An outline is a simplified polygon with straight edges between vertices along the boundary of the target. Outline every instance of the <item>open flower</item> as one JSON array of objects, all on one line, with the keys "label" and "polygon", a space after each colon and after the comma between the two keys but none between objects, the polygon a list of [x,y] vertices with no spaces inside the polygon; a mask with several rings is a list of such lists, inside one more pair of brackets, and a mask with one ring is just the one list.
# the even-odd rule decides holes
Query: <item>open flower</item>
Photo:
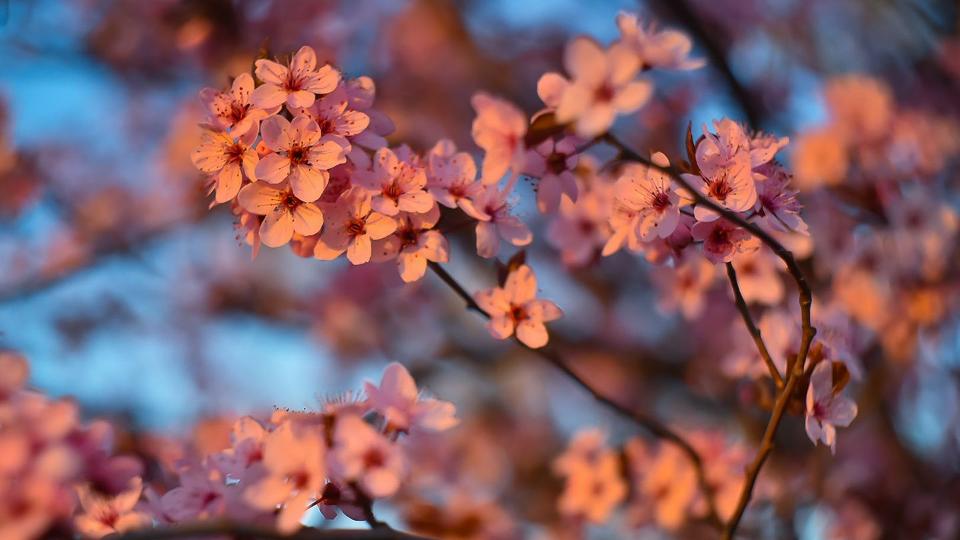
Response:
[{"label": "open flower", "polygon": [[84,512],[75,518],[75,525],[78,532],[85,537],[98,539],[110,534],[132,530],[150,525],[151,519],[149,515],[134,510],[142,492],[142,480],[136,476],[127,490],[113,497],[106,497],[92,491],[89,486],[82,486],[78,488],[80,503]]},{"label": "open flower", "polygon": [[194,165],[212,179],[215,191],[215,203],[226,202],[236,197],[242,186],[244,176],[251,182],[257,181],[256,168],[259,162],[259,156],[251,145],[256,136],[256,131],[249,131],[246,135],[235,137],[223,132],[207,131],[202,134],[201,144],[190,154]]},{"label": "open flower", "polygon": [[639,58],[631,48],[622,44],[615,44],[605,51],[595,41],[581,36],[567,44],[564,56],[564,66],[572,81],[556,73],[548,73],[542,76],[538,84],[538,92],[548,106],[556,108],[556,120],[561,123],[575,122],[576,133],[583,138],[591,138],[604,132],[612,125],[617,114],[628,114],[640,108],[652,95],[653,86],[648,80],[634,80],[640,66]]},{"label": "open flower", "polygon": [[264,144],[273,152],[264,156],[256,166],[257,179],[273,184],[288,181],[295,195],[304,202],[312,202],[320,198],[329,181],[329,169],[345,162],[350,145],[344,138],[331,135],[323,136],[316,122],[306,115],[297,116],[291,123],[281,116],[273,116],[263,122],[261,132]]},{"label": "open flower", "polygon": [[357,416],[347,415],[337,419],[332,454],[332,466],[338,476],[348,481],[355,481],[366,495],[375,498],[389,497],[399,489],[401,480],[406,473],[408,467],[406,457],[398,447]]},{"label": "open flower", "polygon": [[670,29],[657,30],[652,24],[644,26],[635,13],[620,12],[616,18],[616,22],[621,34],[620,41],[631,47],[639,57],[642,69],[653,68],[679,70],[688,70],[700,68],[706,64],[704,59],[694,59],[689,57],[692,47],[692,43],[689,37],[682,32]]},{"label": "open flower", "polygon": [[437,262],[448,262],[449,248],[446,238],[435,227],[440,217],[439,207],[434,206],[432,210],[423,214],[401,213],[396,219],[397,226],[395,232],[384,239],[374,247],[376,262],[397,259],[401,278],[404,282],[413,282],[422,278],[426,270],[428,261]]},{"label": "open flower", "polygon": [[797,198],[797,192],[789,187],[791,176],[783,167],[775,163],[768,163],[756,169],[768,178],[758,184],[758,198],[760,205],[758,212],[761,222],[771,229],[786,232],[793,232],[809,236],[807,225],[800,215],[801,205]]},{"label": "open flower", "polygon": [[832,362],[828,361],[822,361],[814,368],[806,396],[806,412],[805,423],[806,431],[811,441],[816,444],[820,441],[830,447],[831,453],[835,453],[836,437],[836,426],[847,427],[857,415],[857,405],[850,399],[835,392],[833,387]]},{"label": "open flower", "polygon": [[547,230],[547,239],[550,244],[561,251],[563,263],[572,266],[582,266],[588,263],[605,244],[610,236],[611,230],[608,220],[610,204],[609,197],[596,188],[581,194],[575,204],[566,195],[562,196],[558,213],[550,223]]},{"label": "open flower", "polygon": [[567,451],[553,462],[554,471],[565,477],[564,489],[558,501],[559,511],[565,516],[584,519],[590,522],[599,524],[605,522],[613,510],[627,496],[627,486],[622,475],[619,455],[605,445],[605,435],[598,430],[589,430],[577,434]]},{"label": "open flower", "polygon": [[323,260],[331,260],[346,252],[348,260],[354,265],[363,264],[370,261],[372,252],[372,240],[381,240],[396,231],[396,221],[387,216],[372,210],[369,194],[360,188],[354,187],[342,194],[335,203],[321,203],[326,215],[326,225],[315,246],[314,256]]},{"label": "open flower", "polygon": [[458,425],[459,421],[455,416],[455,406],[449,402],[421,397],[413,378],[403,365],[393,361],[384,371],[379,386],[367,381],[364,386],[368,399],[368,406],[383,416],[389,428],[403,431],[420,430],[440,432]]},{"label": "open flower", "polygon": [[[757,191],[753,175],[750,148],[750,141],[739,124],[727,118],[714,123],[717,134],[710,133],[705,125],[703,128],[704,136],[697,145],[695,159],[700,171],[700,176],[684,174],[684,178],[699,189],[705,196],[723,207],[735,212],[744,212],[752,209],[757,202]],[[696,205],[695,216],[698,221],[706,221],[715,219],[720,215],[703,205]]]},{"label": "open flower", "polygon": [[525,345],[532,348],[539,348],[547,344],[549,337],[544,323],[558,319],[562,316],[562,311],[552,301],[536,299],[537,285],[535,275],[528,265],[520,265],[509,274],[503,287],[496,287],[477,293],[475,298],[480,307],[489,315],[490,320],[487,326],[491,334],[498,339],[507,339],[515,333],[518,340]]},{"label": "open flower", "polygon": [[340,81],[340,73],[328,64],[316,69],[317,59],[314,51],[311,47],[305,46],[299,49],[290,62],[289,67],[270,60],[262,59],[255,61],[255,75],[264,83],[253,91],[251,99],[256,106],[266,110],[286,103],[289,109],[312,106],[317,94],[326,94],[332,92]]},{"label": "open flower", "polygon": [[204,88],[200,93],[201,99],[211,114],[209,122],[211,128],[221,131],[227,131],[231,136],[239,137],[251,131],[256,132],[260,121],[277,111],[276,107],[270,111],[254,107],[251,101],[251,95],[254,90],[254,82],[252,76],[248,73],[242,73],[234,79],[229,92],[222,92],[212,88]]},{"label": "open flower", "polygon": [[711,262],[718,263],[730,262],[736,254],[753,251],[759,248],[760,241],[746,230],[724,219],[719,219],[714,221],[696,223],[693,227],[691,232],[694,240],[703,242],[703,253]]},{"label": "open flower", "polygon": [[435,206],[433,197],[425,189],[427,181],[424,169],[415,164],[400,160],[395,152],[388,148],[382,148],[376,151],[371,170],[358,173],[355,178],[356,183],[370,192],[372,208],[383,215],[394,216],[401,212],[425,213]]},{"label": "open flower", "polygon": [[523,167],[525,146],[523,141],[527,128],[527,120],[523,112],[510,102],[494,97],[479,91],[472,97],[471,102],[477,115],[472,124],[472,136],[476,144],[485,151],[481,176],[483,183],[490,184],[498,182],[509,170],[516,174]]},{"label": "open flower", "polygon": [[430,193],[438,203],[449,208],[466,207],[472,207],[471,198],[477,195],[482,188],[482,184],[477,181],[477,171],[475,161],[468,152],[458,152],[453,142],[447,139],[443,139],[435,144],[433,148],[427,153],[427,185]]},{"label": "open flower", "polygon": [[278,516],[277,527],[282,533],[290,533],[299,528],[299,522],[311,503],[319,497],[326,478],[325,458],[326,448],[321,433],[313,426],[288,421],[283,423],[266,437],[264,444],[263,464],[266,474],[262,479],[247,486],[244,492],[244,501],[255,508],[271,512],[279,505],[284,505]]},{"label": "open flower", "polygon": [[324,222],[324,217],[320,209],[313,203],[304,202],[294,194],[289,185],[273,186],[259,181],[247,185],[239,193],[238,200],[241,207],[251,213],[265,217],[258,229],[259,237],[263,244],[273,248],[287,244],[295,233],[305,236],[310,236],[320,231]]},{"label": "open flower", "polygon": [[528,152],[524,172],[539,179],[537,186],[537,205],[540,212],[545,213],[555,212],[560,204],[561,196],[565,195],[575,202],[578,194],[578,187],[573,171],[578,162],[577,148],[578,138],[569,136],[557,141],[549,138]]},{"label": "open flower", "polygon": [[[680,217],[680,198],[672,186],[670,177],[662,171],[639,164],[630,164],[615,184],[615,204],[621,208],[621,213],[636,216],[631,220],[614,220],[621,230],[617,231],[617,235],[636,235],[640,240],[649,241],[656,237],[665,238],[671,235],[678,225]],[[658,152],[650,156],[653,162],[664,167],[669,166],[669,161],[663,153]],[[635,228],[634,231],[622,231],[623,225]]]},{"label": "open flower", "polygon": [[522,221],[511,213],[511,206],[507,200],[507,193],[494,185],[486,185],[471,200],[472,205],[462,206],[463,211],[480,222],[476,225],[476,245],[478,254],[482,257],[487,258],[495,257],[499,253],[501,237],[513,245],[518,246],[524,246],[529,244],[533,238],[531,231]]}]

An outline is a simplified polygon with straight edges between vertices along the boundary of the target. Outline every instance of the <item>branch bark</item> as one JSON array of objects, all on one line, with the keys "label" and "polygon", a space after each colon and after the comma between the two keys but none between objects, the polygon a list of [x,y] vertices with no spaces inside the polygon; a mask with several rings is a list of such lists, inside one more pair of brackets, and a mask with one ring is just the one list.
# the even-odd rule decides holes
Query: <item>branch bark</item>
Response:
[{"label": "branch bark", "polygon": [[775,383],[778,390],[783,388],[784,382],[762,338],[761,332],[755,323],[750,313],[746,302],[742,294],[738,281],[736,271],[732,263],[728,262],[726,265],[727,275],[731,285],[735,298],[735,302],[743,320],[754,341],[757,348]]}]

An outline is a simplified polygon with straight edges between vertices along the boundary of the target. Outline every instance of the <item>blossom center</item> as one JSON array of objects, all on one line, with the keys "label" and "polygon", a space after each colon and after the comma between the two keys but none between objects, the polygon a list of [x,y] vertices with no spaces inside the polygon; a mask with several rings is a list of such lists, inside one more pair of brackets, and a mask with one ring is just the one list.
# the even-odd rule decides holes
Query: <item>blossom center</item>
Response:
[{"label": "blossom center", "polygon": [[669,197],[666,192],[662,191],[658,191],[654,196],[651,204],[652,208],[661,213],[665,211],[670,205],[670,201]]},{"label": "blossom center", "polygon": [[359,236],[365,233],[365,220],[358,218],[353,218],[347,223],[346,228],[347,232],[352,236]]},{"label": "blossom center", "polygon": [[524,306],[515,304],[511,304],[509,315],[510,319],[516,324],[528,319],[530,317],[526,311]]},{"label": "blossom center", "polygon": [[301,146],[295,146],[289,150],[289,156],[291,164],[295,165],[306,164],[308,161],[308,148]]},{"label": "blossom center", "polygon": [[607,103],[613,100],[615,94],[614,90],[609,83],[605,83],[599,87],[595,90],[594,97],[595,101],[603,103]]},{"label": "blossom center", "polygon": [[301,203],[301,202],[296,196],[291,193],[289,193],[284,196],[282,203],[285,206],[290,210],[296,209]]},{"label": "blossom center", "polygon": [[376,448],[370,448],[363,456],[363,461],[365,469],[381,468],[385,463],[385,459],[382,452]]},{"label": "blossom center", "polygon": [[558,175],[567,169],[566,161],[568,156],[562,153],[554,152],[546,159],[546,167],[548,171]]}]

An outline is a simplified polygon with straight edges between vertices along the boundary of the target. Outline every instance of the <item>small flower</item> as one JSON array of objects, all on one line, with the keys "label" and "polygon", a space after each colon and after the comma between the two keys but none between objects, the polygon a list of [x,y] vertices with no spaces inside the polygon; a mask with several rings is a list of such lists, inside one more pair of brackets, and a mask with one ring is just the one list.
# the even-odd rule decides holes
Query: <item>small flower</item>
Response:
[{"label": "small flower", "polygon": [[345,162],[350,147],[348,142],[341,137],[322,134],[316,122],[306,115],[297,116],[291,123],[281,116],[273,116],[264,121],[261,130],[263,142],[272,152],[264,156],[256,167],[257,179],[273,184],[288,181],[295,195],[304,202],[314,202],[321,196],[329,181],[329,169]]},{"label": "small flower", "polygon": [[558,209],[562,195],[566,195],[573,201],[577,200],[578,188],[573,171],[577,167],[578,159],[576,143],[581,139],[569,136],[557,141],[547,139],[536,147],[528,152],[524,172],[539,179],[537,186],[537,206],[541,213],[553,213]]},{"label": "small flower", "polygon": [[537,285],[533,271],[526,265],[521,265],[509,274],[503,287],[496,287],[477,293],[475,298],[480,307],[489,315],[490,320],[487,326],[491,334],[498,339],[507,339],[515,333],[518,340],[525,345],[532,348],[539,348],[547,344],[549,337],[544,323],[558,319],[562,316],[562,311],[553,302],[536,299]]},{"label": "small flower", "polygon": [[332,466],[339,476],[346,480],[357,482],[364,493],[373,498],[388,497],[396,493],[408,467],[406,459],[401,450],[357,416],[347,415],[337,419],[332,454]]},{"label": "small flower", "polygon": [[289,185],[272,186],[263,182],[255,182],[244,187],[239,193],[238,200],[241,207],[252,214],[266,216],[260,225],[258,231],[259,237],[263,244],[272,247],[278,247],[288,243],[295,233],[308,236],[318,233],[324,224],[324,217],[320,209],[313,203],[304,202],[294,194]]},{"label": "small flower", "polygon": [[480,256],[486,258],[493,258],[499,253],[501,237],[513,245],[518,246],[529,245],[533,238],[531,231],[522,221],[511,213],[511,207],[507,200],[507,193],[494,185],[486,185],[471,200],[471,205],[461,206],[465,213],[479,221],[476,227],[476,241],[477,251]]},{"label": "small flower", "polygon": [[822,361],[814,368],[806,396],[806,412],[805,425],[808,436],[815,445],[820,441],[830,447],[831,453],[835,453],[836,437],[836,426],[845,427],[849,426],[857,414],[857,405],[851,399],[835,393],[833,388],[832,361]]},{"label": "small flower", "polygon": [[481,176],[484,185],[498,182],[509,170],[516,174],[523,167],[525,146],[523,140],[527,130],[527,120],[525,115],[513,104],[505,100],[491,96],[482,92],[477,92],[470,101],[477,115],[472,124],[472,136],[476,144],[485,151]]},{"label": "small flower", "polygon": [[372,208],[383,215],[396,216],[399,212],[422,213],[428,212],[435,206],[433,197],[425,190],[427,179],[424,169],[415,164],[400,160],[395,152],[388,148],[381,148],[375,152],[372,170],[358,173],[355,179],[357,184],[370,191]]},{"label": "small flower", "polygon": [[809,235],[807,225],[800,215],[801,205],[797,198],[798,192],[788,187],[792,177],[783,167],[775,163],[767,163],[756,169],[768,179],[758,183],[758,199],[760,207],[758,213],[761,223],[774,230]]},{"label": "small flower", "polygon": [[575,122],[576,135],[586,138],[592,138],[606,131],[613,123],[617,114],[628,114],[640,108],[652,95],[653,85],[647,80],[633,80],[640,66],[638,57],[627,45],[615,44],[606,51],[589,38],[581,37],[573,40],[567,45],[564,56],[564,65],[572,80],[567,79],[555,73],[546,73],[538,83],[538,91],[548,106],[556,108],[556,120],[561,123]]},{"label": "small flower", "polygon": [[277,112],[276,108],[270,111],[255,107],[251,102],[251,94],[254,89],[254,82],[252,76],[248,73],[242,73],[233,80],[230,92],[223,92],[210,88],[204,88],[200,93],[201,99],[211,114],[209,125],[219,131],[225,131],[235,137],[240,137],[251,131],[256,132],[260,121]]},{"label": "small flower", "polygon": [[609,200],[595,189],[582,194],[575,204],[566,195],[562,196],[558,215],[551,221],[547,231],[547,241],[562,252],[562,259],[565,264],[572,266],[582,266],[588,263],[607,242],[611,232],[608,222],[610,204]]},{"label": "small flower", "polygon": [[215,203],[226,202],[236,197],[242,186],[244,175],[250,183],[257,181],[256,170],[260,157],[251,145],[256,135],[256,131],[250,131],[244,136],[235,137],[223,132],[205,131],[202,136],[201,143],[191,154],[191,159],[197,168],[210,176],[215,187]]},{"label": "small flower", "polygon": [[606,447],[603,434],[596,430],[581,433],[572,441],[569,449],[554,462],[554,470],[565,477],[564,489],[558,502],[559,511],[566,516],[585,519],[590,522],[600,524],[606,521],[613,510],[627,496],[627,486],[622,476],[619,456],[615,452]]},{"label": "small flower", "polygon": [[75,525],[78,532],[85,537],[98,539],[110,534],[128,531],[149,526],[151,522],[150,515],[133,510],[140,498],[143,483],[139,477],[135,477],[127,490],[113,497],[105,497],[93,492],[89,486],[82,486],[78,488],[79,497],[83,512],[75,518]]},{"label": "small flower", "polygon": [[392,362],[384,371],[379,386],[367,381],[364,386],[368,399],[368,406],[383,416],[389,428],[403,431],[420,430],[437,432],[449,429],[457,425],[459,421],[455,416],[455,407],[451,402],[421,398],[414,379],[402,364]]},{"label": "small flower", "polygon": [[219,471],[200,467],[181,472],[179,476],[181,485],[168,491],[159,499],[163,515],[176,522],[184,522],[197,519],[207,519],[223,515],[226,508],[226,487],[223,476]]},{"label": "small flower", "polygon": [[639,57],[643,69],[650,68],[681,70],[689,70],[701,68],[706,64],[705,59],[693,59],[689,57],[692,47],[692,43],[689,37],[682,32],[670,29],[658,30],[651,24],[645,27],[638,18],[637,14],[622,12],[615,19],[621,35],[621,41],[631,47]]},{"label": "small flower", "polygon": [[[680,197],[673,188],[670,177],[665,173],[652,167],[641,165],[632,165],[626,168],[614,187],[616,204],[622,208],[621,214],[635,215],[635,219],[625,222],[619,218],[615,220],[618,225],[634,226],[635,231],[628,233],[621,230],[618,234],[635,234],[640,240],[649,241],[655,237],[666,238],[674,232],[680,220]],[[652,162],[665,167],[669,166],[669,161],[663,153],[657,152],[651,156]]]},{"label": "small flower", "polygon": [[271,60],[261,59],[255,62],[255,75],[264,83],[253,91],[251,99],[256,106],[265,109],[270,109],[286,103],[289,110],[301,107],[310,107],[314,102],[316,94],[326,94],[335,90],[340,80],[340,74],[328,64],[316,69],[316,54],[312,48],[305,46],[299,49],[287,67]]},{"label": "small flower", "polygon": [[372,252],[372,240],[379,240],[387,237],[396,230],[397,224],[395,220],[372,210],[369,194],[359,187],[354,187],[342,194],[335,203],[321,203],[326,215],[326,224],[315,247],[314,257],[324,260],[331,260],[346,252],[348,260],[354,265],[363,264],[370,261]]},{"label": "small flower", "polygon": [[703,258],[696,256],[685,256],[678,260],[674,268],[662,267],[655,267],[651,277],[658,290],[658,307],[662,312],[670,313],[678,310],[688,320],[694,320],[702,314],[706,306],[705,295],[712,285],[716,276],[715,266]]},{"label": "small flower", "polygon": [[438,203],[449,208],[466,207],[472,207],[472,198],[477,195],[482,188],[482,184],[477,181],[477,171],[475,162],[468,152],[457,152],[454,143],[446,138],[435,144],[433,148],[427,153],[427,185],[430,193]]},{"label": "small flower", "polygon": [[632,519],[640,524],[651,522],[669,531],[676,531],[686,522],[698,493],[696,473],[688,458],[676,446],[659,443],[654,451],[639,439],[633,439],[626,446],[626,453],[629,460],[633,489]]},{"label": "small flower", "polygon": [[759,248],[760,241],[746,230],[724,219],[719,219],[714,221],[696,223],[692,229],[692,235],[694,240],[703,242],[703,252],[707,259],[714,263],[721,263],[730,262],[736,254],[753,251]]},{"label": "small flower", "polygon": [[[705,196],[723,207],[735,212],[744,212],[752,209],[757,202],[757,190],[753,176],[750,149],[750,141],[739,124],[727,118],[714,123],[717,134],[710,133],[705,125],[703,128],[704,136],[696,146],[696,161],[700,171],[700,176],[685,174],[684,177],[700,190]],[[697,221],[706,221],[717,218],[719,214],[704,206],[698,204],[694,210]]]},{"label": "small flower", "polygon": [[784,284],[778,273],[778,269],[783,267],[782,261],[769,250],[763,249],[734,255],[732,262],[737,274],[739,287],[746,302],[751,303],[755,302],[771,306],[779,304],[784,295]]},{"label": "small flower", "polygon": [[423,214],[401,213],[396,219],[397,226],[395,232],[374,246],[377,262],[397,258],[401,279],[408,283],[421,279],[425,273],[428,261],[440,263],[449,261],[449,248],[446,238],[435,227],[440,217],[439,207],[434,206],[432,210]]},{"label": "small flower", "polygon": [[279,505],[284,505],[278,516],[277,527],[282,533],[290,533],[298,529],[300,519],[314,500],[318,499],[326,477],[325,461],[326,449],[321,433],[313,426],[284,422],[265,438],[263,460],[265,476],[257,482],[248,485],[244,492],[245,502],[255,508],[266,511],[272,511]]}]

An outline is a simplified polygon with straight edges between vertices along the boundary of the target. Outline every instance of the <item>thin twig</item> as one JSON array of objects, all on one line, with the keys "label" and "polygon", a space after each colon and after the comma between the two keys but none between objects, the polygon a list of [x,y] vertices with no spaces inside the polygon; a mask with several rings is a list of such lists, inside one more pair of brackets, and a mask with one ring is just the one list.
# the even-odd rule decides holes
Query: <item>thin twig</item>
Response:
[{"label": "thin twig", "polygon": [[255,525],[222,521],[204,521],[200,522],[137,530],[111,537],[111,540],[166,540],[218,536],[225,536],[247,540],[429,540],[425,537],[413,535],[387,528],[363,529],[326,529],[304,528],[287,535],[274,529]]},{"label": "thin twig", "polygon": [[[514,342],[545,360],[556,368],[593,397],[598,402],[608,407],[621,416],[649,431],[652,435],[675,445],[688,457],[694,467],[699,485],[703,491],[708,507],[707,521],[718,528],[722,525],[715,505],[713,489],[707,480],[702,458],[690,443],[680,435],[658,421],[628,408],[605,395],[595,388],[568,365],[557,352],[550,347],[532,349],[514,337]],[[457,280],[453,277],[438,263],[429,262],[430,269],[465,302],[468,310],[475,311],[488,320],[491,316],[484,310]]]},{"label": "thin twig", "polygon": [[739,285],[735,268],[731,262],[726,262],[727,275],[731,285],[735,298],[735,302],[743,320],[755,343],[757,348],[775,383],[778,390],[783,388],[784,382],[768,350],[762,337],[760,329],[756,325],[750,313],[746,302],[743,296]]},{"label": "thin twig", "polygon": [[693,200],[719,214],[725,219],[740,226],[758,238],[783,261],[797,285],[801,317],[801,343],[797,356],[790,369],[785,385],[779,394],[756,456],[745,472],[745,482],[734,512],[724,528],[723,539],[732,539],[752,495],[753,489],[762,467],[773,448],[773,440],[796,384],[802,377],[804,366],[810,346],[816,333],[811,321],[812,291],[793,254],[767,232],[736,213],[725,208],[705,196],[682,177],[682,171],[672,165],[662,166],[632,150],[612,135],[608,133],[601,136],[603,140],[617,148],[621,159],[640,163],[667,174],[683,188]]}]

